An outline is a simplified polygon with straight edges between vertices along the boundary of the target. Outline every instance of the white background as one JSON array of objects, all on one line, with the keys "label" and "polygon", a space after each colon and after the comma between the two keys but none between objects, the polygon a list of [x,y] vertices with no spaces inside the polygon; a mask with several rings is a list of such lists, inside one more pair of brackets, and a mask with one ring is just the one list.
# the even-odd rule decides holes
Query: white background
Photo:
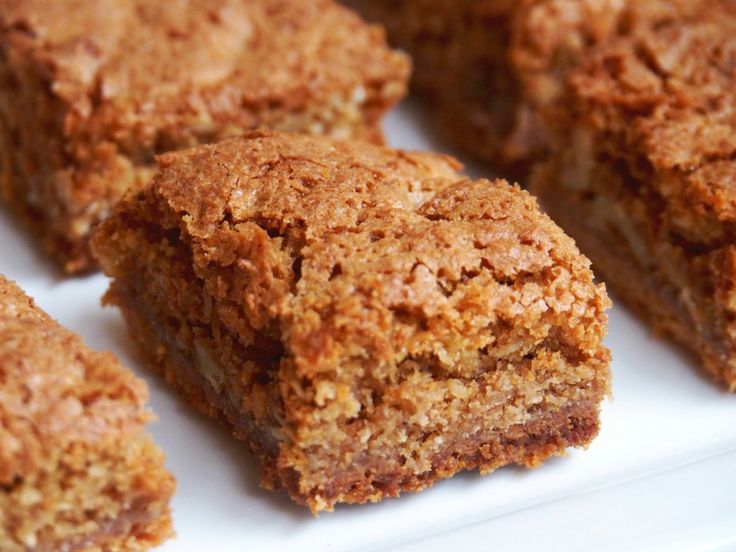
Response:
[{"label": "white background", "polygon": [[[83,336],[92,347],[111,350],[150,383],[153,407],[160,419],[150,428],[179,484],[173,504],[177,538],[159,549],[163,552],[198,551],[365,551],[389,548],[415,551],[444,550],[605,550],[736,550],[736,396],[726,394],[701,375],[693,358],[654,337],[620,306],[612,308],[607,344],[613,352],[614,400],[604,405],[602,432],[587,451],[572,450],[567,458],[554,458],[535,471],[509,466],[483,478],[476,473],[463,473],[426,491],[374,505],[338,507],[335,512],[315,518],[284,495],[259,489],[257,464],[228,432],[191,410],[158,379],[145,371],[129,340],[118,311],[100,307],[99,299],[107,284],[104,276],[64,279],[36,248],[5,210],[0,212],[0,271],[16,281],[47,311]],[[419,119],[421,112],[407,104],[388,117],[387,134],[391,145],[420,149],[447,149]],[[483,174],[476,166],[469,173]]]}]

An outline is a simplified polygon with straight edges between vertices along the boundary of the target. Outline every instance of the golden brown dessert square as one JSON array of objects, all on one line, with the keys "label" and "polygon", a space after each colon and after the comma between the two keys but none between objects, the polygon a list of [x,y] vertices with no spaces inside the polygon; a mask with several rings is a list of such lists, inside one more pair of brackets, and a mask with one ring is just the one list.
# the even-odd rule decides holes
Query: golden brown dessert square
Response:
[{"label": "golden brown dessert square", "polygon": [[699,355],[707,371],[732,390],[736,390],[736,102],[736,3],[723,1],[721,10],[705,12],[699,20],[666,24],[636,37],[621,38],[595,52],[570,78],[569,92],[565,96],[555,153],[537,172],[532,186],[556,220],[572,233],[583,251],[590,255],[605,281],[656,328],[672,336]]},{"label": "golden brown dessert square", "polygon": [[147,391],[145,383],[123,367],[110,353],[95,352],[86,347],[78,336],[62,327],[41,310],[15,284],[0,276],[0,549],[5,552],[82,550],[103,552],[146,550],[172,535],[169,502],[175,482],[163,465],[163,456],[144,431],[151,416],[145,406]]},{"label": "golden brown dessert square", "polygon": [[0,189],[2,197],[38,234],[42,243],[71,273],[94,268],[87,245],[91,229],[127,189],[139,186],[151,177],[154,154],[214,141],[258,127],[381,141],[380,116],[404,94],[409,65],[405,57],[388,49],[381,29],[365,24],[357,15],[329,0],[158,0],[72,0],[6,0],[0,3],[0,151],[2,155]]},{"label": "golden brown dessert square", "polygon": [[609,302],[602,285],[595,285],[588,261],[527,193],[503,181],[471,180],[457,173],[458,163],[443,155],[405,152],[371,145],[281,133],[254,133],[245,137],[159,157],[160,170],[150,186],[122,200],[94,237],[93,246],[112,283],[106,299],[122,308],[134,338],[154,366],[197,407],[227,424],[261,460],[263,486],[285,488],[293,499],[319,513],[341,502],[362,503],[417,490],[466,468],[487,472],[511,462],[531,467],[571,446],[586,446],[598,431],[600,403],[609,388],[609,353],[602,345]]},{"label": "golden brown dessert square", "polygon": [[562,94],[566,75],[593,46],[620,35],[634,34],[640,29],[696,14],[714,3],[709,0],[435,0],[346,0],[345,3],[357,9],[368,18],[385,24],[393,44],[404,48],[413,55],[415,67],[413,85],[421,95],[433,103],[433,112],[448,135],[463,148],[481,159],[489,161],[509,174],[526,175],[532,161],[545,153],[550,139],[546,112]]}]

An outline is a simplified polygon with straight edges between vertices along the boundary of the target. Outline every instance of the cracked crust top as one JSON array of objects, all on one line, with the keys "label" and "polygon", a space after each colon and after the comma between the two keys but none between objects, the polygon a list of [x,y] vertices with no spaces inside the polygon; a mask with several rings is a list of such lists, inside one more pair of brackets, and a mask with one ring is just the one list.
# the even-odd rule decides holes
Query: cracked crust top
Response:
[{"label": "cracked crust top", "polygon": [[736,240],[736,191],[731,184],[736,176],[736,95],[732,86],[736,75],[736,1],[722,0],[716,4],[722,9],[707,11],[693,22],[664,24],[654,30],[617,41],[596,54],[571,76],[570,112],[614,147],[613,158],[627,158],[633,170],[653,172],[657,177],[645,179],[661,199],[665,214],[664,221],[687,241],[707,247],[718,247]]},{"label": "cracked crust top", "polygon": [[[643,2],[636,0],[524,0],[512,3],[506,8],[514,12],[511,22],[511,59],[521,70],[546,73],[548,78],[561,78],[553,68],[571,64],[592,45],[599,44],[612,37],[634,35],[640,32],[648,32],[652,27],[692,18],[721,0],[650,0]],[[491,0],[491,4],[499,3]]]},{"label": "cracked crust top", "polygon": [[98,353],[86,348],[78,336],[63,328],[35,305],[16,285],[0,275],[0,485],[11,485],[16,479],[30,475],[51,456],[52,451],[63,451],[72,443],[91,444],[103,439],[113,430],[122,433],[139,433],[150,416],[144,408],[148,393],[144,382],[122,367],[110,353]]},{"label": "cracked crust top", "polygon": [[[160,172],[150,187],[120,204],[117,215],[103,224],[97,238],[103,248],[114,242],[115,229],[139,208],[155,208],[157,221],[164,227],[179,227],[190,242],[195,273],[204,280],[226,325],[248,342],[252,328],[282,339],[287,355],[295,359],[297,370],[304,375],[339,368],[340,362],[351,356],[374,358],[376,378],[392,378],[389,367],[407,356],[436,358],[438,371],[482,369],[472,359],[482,347],[514,350],[518,343],[495,343],[489,324],[510,324],[523,334],[541,319],[564,328],[557,337],[584,355],[598,355],[608,301],[602,286],[594,285],[588,260],[579,253],[573,242],[542,212],[529,194],[503,181],[471,180],[458,174],[455,160],[436,154],[411,153],[362,144],[343,143],[323,138],[265,132],[159,157]],[[108,254],[106,271],[117,276]]]},{"label": "cracked crust top", "polygon": [[406,57],[387,48],[381,29],[366,25],[357,15],[329,0],[298,1],[290,0],[170,0],[151,2],[144,0],[77,0],[62,2],[54,0],[6,0],[0,4],[0,25],[11,57],[33,59],[48,73],[53,93],[64,100],[70,108],[63,126],[68,137],[88,135],[93,142],[104,136],[130,149],[167,139],[167,129],[192,128],[231,118],[245,107],[301,106],[307,98],[326,103],[335,95],[350,99],[352,93],[374,102],[377,95],[394,100],[402,95],[409,66]]},{"label": "cracked crust top", "polygon": [[[588,261],[565,234],[539,209],[533,197],[505,181],[471,180],[459,174],[457,161],[443,155],[400,151],[367,144],[276,132],[262,132],[159,157],[160,171],[149,186],[121,201],[97,232],[92,243],[107,274],[114,278],[107,299],[122,306],[132,325],[149,324],[156,336],[144,330],[138,341],[155,352],[161,343],[174,354],[162,368],[178,384],[176,351],[187,350],[206,386],[197,385],[190,399],[207,413],[227,406],[226,417],[264,459],[263,485],[286,487],[294,499],[318,511],[332,508],[336,502],[364,502],[424,487],[463,468],[490,469],[515,460],[533,466],[555,450],[549,441],[537,449],[533,436],[523,459],[511,445],[493,454],[490,447],[506,429],[517,435],[526,422],[549,424],[567,408],[583,408],[590,434],[556,442],[562,447],[589,440],[597,427],[597,406],[608,388],[608,352],[602,345],[609,302],[602,285],[595,285]],[[202,387],[220,395],[199,398]]]}]

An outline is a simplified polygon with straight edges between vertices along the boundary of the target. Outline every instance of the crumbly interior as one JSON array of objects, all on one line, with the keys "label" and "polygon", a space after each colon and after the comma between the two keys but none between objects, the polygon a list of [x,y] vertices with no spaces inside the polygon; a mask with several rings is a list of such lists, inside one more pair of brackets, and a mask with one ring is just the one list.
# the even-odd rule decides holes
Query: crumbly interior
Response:
[{"label": "crumbly interior", "polygon": [[111,355],[96,353],[84,347],[79,338],[61,327],[33,304],[14,284],[0,277],[0,473],[0,549],[7,552],[80,550],[99,551],[127,551],[146,550],[171,535],[171,522],[168,504],[174,485],[172,477],[163,467],[163,456],[143,431],[149,415],[144,408],[147,393],[144,383],[122,368]]},{"label": "crumbly interior", "polygon": [[625,0],[460,0],[453,2],[442,0],[345,0],[368,18],[385,23],[392,43],[408,50],[415,60],[414,88],[433,102],[434,113],[451,138],[467,151],[503,169],[504,174],[527,175],[532,161],[545,156],[556,122],[549,112],[563,93],[566,75],[595,46],[620,35],[628,35],[672,19],[689,17],[714,5],[708,0],[647,1]]},{"label": "crumbly interior", "polygon": [[261,133],[161,158],[161,171],[151,186],[124,200],[94,238],[95,249],[106,272],[114,278],[106,299],[121,306],[134,336],[153,363],[201,409],[231,425],[263,460],[263,484],[283,488],[315,512],[332,509],[337,502],[364,502],[423,488],[462,469],[479,468],[485,472],[510,462],[533,466],[573,445],[586,445],[598,431],[598,406],[608,389],[608,351],[601,345],[609,301],[571,240],[540,212],[531,196],[504,182],[470,181],[458,175],[450,158],[286,134]]},{"label": "crumbly interior", "polygon": [[707,371],[732,390],[736,389],[736,298],[733,283],[736,279],[736,199],[731,184],[736,176],[736,123],[733,91],[736,18],[733,4],[724,2],[722,10],[707,12],[694,21],[663,24],[653,31],[617,41],[596,53],[571,77],[569,101],[565,105],[567,136],[560,137],[558,152],[538,173],[532,188],[543,197],[552,214],[578,239],[582,249],[592,257],[602,277],[656,327],[673,336],[700,356]]},{"label": "crumbly interior", "polygon": [[107,215],[112,204],[127,190],[146,183],[155,167],[154,154],[220,140],[259,127],[381,142],[380,117],[404,94],[409,65],[405,57],[388,49],[381,31],[329,0],[302,2],[294,0],[193,0],[184,11],[175,0],[160,2],[117,0],[103,3],[83,0],[72,10],[54,0],[11,0],[0,6],[0,140],[3,158],[0,190],[8,204],[39,234],[46,248],[63,262],[67,271],[76,272],[95,268],[87,243],[92,228]]}]

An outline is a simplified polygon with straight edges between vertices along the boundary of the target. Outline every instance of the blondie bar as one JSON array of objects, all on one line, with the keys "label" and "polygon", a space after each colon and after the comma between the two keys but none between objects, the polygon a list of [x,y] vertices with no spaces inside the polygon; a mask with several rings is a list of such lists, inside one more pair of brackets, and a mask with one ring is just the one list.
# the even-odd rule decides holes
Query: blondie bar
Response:
[{"label": "blondie bar", "polygon": [[78,336],[63,328],[35,305],[15,284],[0,276],[0,549],[6,552],[83,550],[93,552],[125,552],[146,550],[171,535],[171,523],[168,503],[174,489],[173,477],[163,468],[163,456],[143,430],[150,416],[144,406],[147,396],[146,384],[121,366],[111,354],[94,352],[86,347]]},{"label": "blondie bar", "polygon": [[330,0],[179,0],[75,0],[4,0],[0,5],[0,196],[35,230],[44,245],[71,273],[94,268],[87,244],[91,229],[125,191],[149,180],[157,153],[218,140],[258,126],[381,141],[380,116],[404,94],[409,65],[405,56],[388,50],[382,31]]},{"label": "blondie bar", "polygon": [[478,468],[484,473],[511,462],[532,467],[572,446],[586,446],[599,430],[599,405],[609,388],[609,354],[602,344],[609,301],[602,285],[595,285],[588,261],[527,193],[502,181],[470,180],[457,173],[458,164],[449,157],[284,133],[262,132],[159,157],[160,170],[150,186],[122,200],[96,233],[92,245],[112,283],[105,299],[121,307],[133,336],[153,365],[197,407],[227,424],[262,461],[262,485],[285,488],[293,499],[319,513],[340,502],[361,503],[422,489],[461,470]]},{"label": "blondie bar", "polygon": [[569,92],[565,94],[554,155],[537,170],[532,185],[551,214],[575,237],[583,251],[590,255],[605,281],[655,327],[672,336],[699,355],[707,371],[732,390],[736,390],[736,150],[736,92],[736,3],[724,1],[721,9],[703,13],[700,21],[672,22],[635,37],[620,38],[597,51],[570,76]]},{"label": "blondie bar", "polygon": [[367,17],[384,23],[394,44],[407,49],[413,56],[415,65],[414,88],[434,104],[434,111],[442,128],[464,149],[510,174],[526,175],[532,161],[545,153],[551,139],[546,114],[562,94],[566,75],[593,46],[619,35],[629,35],[670,20],[689,17],[715,3],[708,0],[650,0],[645,2],[628,0],[346,0],[346,4],[356,8]]}]

